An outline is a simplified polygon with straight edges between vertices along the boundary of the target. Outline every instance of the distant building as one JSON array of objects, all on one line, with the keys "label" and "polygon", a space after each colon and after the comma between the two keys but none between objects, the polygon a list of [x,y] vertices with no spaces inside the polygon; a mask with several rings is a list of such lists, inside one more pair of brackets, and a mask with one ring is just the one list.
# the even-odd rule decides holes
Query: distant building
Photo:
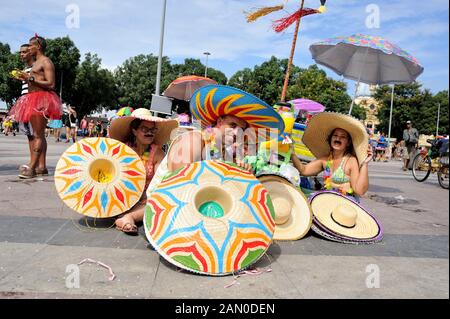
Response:
[{"label": "distant building", "polygon": [[378,118],[378,112],[381,106],[379,104],[372,96],[374,94],[377,87],[375,86],[370,86],[365,84],[361,84],[358,88],[355,100],[355,104],[365,109],[366,113],[366,118],[364,121],[364,125],[368,128],[375,132],[380,122]]}]

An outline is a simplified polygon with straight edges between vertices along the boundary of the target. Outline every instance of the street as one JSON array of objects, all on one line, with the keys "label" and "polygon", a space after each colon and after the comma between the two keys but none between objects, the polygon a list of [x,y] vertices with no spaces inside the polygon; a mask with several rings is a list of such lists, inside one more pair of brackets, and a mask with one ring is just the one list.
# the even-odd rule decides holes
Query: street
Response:
[{"label": "street", "polygon": [[[434,174],[424,183],[415,182],[410,171],[403,173],[400,161],[370,163],[370,190],[361,201],[382,223],[386,235],[381,243],[370,245],[350,245],[335,243],[321,238],[310,232],[304,239],[294,242],[274,242],[266,255],[254,266],[266,271],[257,276],[241,276],[235,285],[225,288],[234,281],[233,276],[217,277],[201,276],[182,271],[166,262],[148,243],[141,225],[137,237],[128,236],[114,229],[113,221],[86,219],[70,210],[58,197],[52,176],[25,181],[18,178],[18,165],[28,162],[28,147],[24,136],[8,136],[0,135],[0,298],[195,298],[252,298],[259,299],[282,298],[368,298],[373,299],[396,298],[449,298],[449,191],[441,188]],[[48,167],[52,175],[59,157],[69,144],[55,143],[53,137],[48,137]],[[111,267],[117,277],[110,282],[108,270],[95,264],[76,265],[88,257]],[[73,269],[79,269],[80,281],[72,280]]]}]

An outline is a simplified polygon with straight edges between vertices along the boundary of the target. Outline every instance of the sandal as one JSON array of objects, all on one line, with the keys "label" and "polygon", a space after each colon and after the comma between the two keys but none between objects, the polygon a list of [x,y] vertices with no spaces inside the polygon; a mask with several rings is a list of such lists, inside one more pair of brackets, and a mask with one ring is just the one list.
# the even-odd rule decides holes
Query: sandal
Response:
[{"label": "sandal", "polygon": [[36,177],[36,172],[30,168],[26,168],[17,176],[22,179],[31,179]]},{"label": "sandal", "polygon": [[24,164],[20,166],[19,167],[19,172],[20,174],[24,173],[27,169],[30,169],[29,165],[25,164]]},{"label": "sandal", "polygon": [[38,168],[36,170],[36,176],[48,176],[49,174],[48,169],[46,168],[42,169]]},{"label": "sandal", "polygon": [[[123,227],[116,225],[116,229],[121,231],[127,234],[136,234],[138,233],[138,229],[136,225],[128,222],[129,223],[125,223]],[[130,227],[126,228],[128,227],[126,226],[131,226],[131,229]]]}]

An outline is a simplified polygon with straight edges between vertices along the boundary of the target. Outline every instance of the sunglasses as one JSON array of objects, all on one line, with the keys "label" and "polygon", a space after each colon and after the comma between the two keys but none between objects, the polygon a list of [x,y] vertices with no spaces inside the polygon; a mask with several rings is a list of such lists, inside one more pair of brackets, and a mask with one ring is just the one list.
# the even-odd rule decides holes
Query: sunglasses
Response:
[{"label": "sunglasses", "polygon": [[142,133],[146,134],[149,133],[153,133],[153,134],[157,132],[158,130],[159,129],[155,127],[151,128],[145,127],[140,127],[139,129]]}]

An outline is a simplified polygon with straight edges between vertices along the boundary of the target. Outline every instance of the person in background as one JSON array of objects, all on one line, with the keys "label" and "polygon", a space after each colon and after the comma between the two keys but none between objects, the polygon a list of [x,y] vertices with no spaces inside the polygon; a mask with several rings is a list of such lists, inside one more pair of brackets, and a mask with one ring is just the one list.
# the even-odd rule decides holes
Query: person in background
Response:
[{"label": "person in background", "polygon": [[414,158],[415,152],[418,146],[419,137],[419,133],[417,129],[412,127],[412,123],[409,119],[406,123],[406,128],[403,132],[403,138],[408,154],[408,158],[403,160],[405,161],[404,162],[403,171],[407,171],[409,167],[410,161],[410,160]]},{"label": "person in background", "polygon": [[80,127],[82,131],[82,136],[84,137],[88,136],[88,123],[87,118],[88,117],[84,116],[81,121],[80,123]]},{"label": "person in background", "polygon": [[93,119],[91,119],[88,124],[88,137],[94,137],[95,135],[95,123]]}]

